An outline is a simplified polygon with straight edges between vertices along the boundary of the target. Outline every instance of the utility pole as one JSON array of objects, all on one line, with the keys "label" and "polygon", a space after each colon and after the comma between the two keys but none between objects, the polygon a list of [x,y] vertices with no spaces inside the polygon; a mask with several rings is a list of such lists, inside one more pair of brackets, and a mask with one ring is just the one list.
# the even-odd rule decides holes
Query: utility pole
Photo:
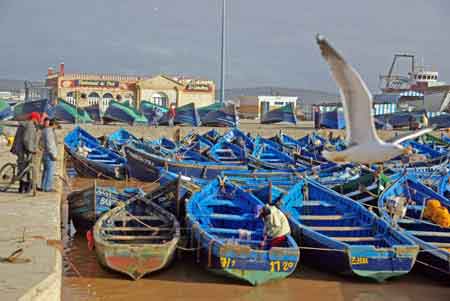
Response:
[{"label": "utility pole", "polygon": [[220,103],[224,103],[225,94],[224,96],[225,75],[225,29],[226,9],[226,0],[222,0],[222,13],[221,34],[221,68],[220,89]]}]

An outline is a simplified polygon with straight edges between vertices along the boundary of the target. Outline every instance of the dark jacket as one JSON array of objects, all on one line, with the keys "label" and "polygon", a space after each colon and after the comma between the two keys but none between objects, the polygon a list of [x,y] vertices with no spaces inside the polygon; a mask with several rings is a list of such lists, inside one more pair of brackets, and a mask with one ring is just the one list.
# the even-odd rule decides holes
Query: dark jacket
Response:
[{"label": "dark jacket", "polygon": [[15,136],[13,144],[11,148],[11,153],[17,155],[27,153],[27,154],[31,153],[35,153],[37,150],[37,144],[38,130],[36,126],[33,121],[26,121],[20,123]]}]

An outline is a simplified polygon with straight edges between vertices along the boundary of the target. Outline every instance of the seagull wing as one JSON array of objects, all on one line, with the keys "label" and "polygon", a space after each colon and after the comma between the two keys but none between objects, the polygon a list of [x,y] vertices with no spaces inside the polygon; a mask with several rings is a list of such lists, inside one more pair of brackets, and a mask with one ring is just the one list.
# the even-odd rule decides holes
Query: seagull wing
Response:
[{"label": "seagull wing", "polygon": [[332,75],[338,85],[343,103],[344,114],[346,123],[347,141],[349,145],[354,144],[358,144],[366,142],[381,142],[377,135],[374,127],[374,123],[372,115],[372,96],[361,77],[353,67],[346,63],[342,56],[332,47],[324,37],[317,35],[317,42],[321,50],[322,55],[330,66]]},{"label": "seagull wing", "polygon": [[397,145],[405,141],[416,138],[432,131],[433,131],[433,128],[428,128],[415,132],[411,134],[400,138],[394,141],[393,140],[393,144],[397,144]]}]

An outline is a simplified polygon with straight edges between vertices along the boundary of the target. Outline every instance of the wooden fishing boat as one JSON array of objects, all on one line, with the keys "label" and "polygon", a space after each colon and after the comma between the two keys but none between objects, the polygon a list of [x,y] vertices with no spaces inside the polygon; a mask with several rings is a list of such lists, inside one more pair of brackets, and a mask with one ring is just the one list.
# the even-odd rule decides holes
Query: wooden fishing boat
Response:
[{"label": "wooden fishing boat", "polygon": [[[194,103],[193,102],[176,108],[176,112],[174,120],[174,124],[183,124],[192,126],[197,127],[197,126],[201,126],[201,122],[200,117]],[[167,125],[169,122],[169,112],[168,112],[160,119],[159,123],[163,125]]]},{"label": "wooden fishing boat", "polygon": [[248,157],[249,162],[253,167],[257,169],[261,168],[266,169],[292,169],[293,171],[300,172],[308,170],[311,166],[304,165],[299,163],[292,157],[285,153],[274,148],[269,145],[262,142],[259,136],[255,139],[253,152]]},{"label": "wooden fishing boat", "polygon": [[138,198],[115,208],[102,215],[95,224],[93,233],[95,244],[96,255],[101,265],[110,269],[130,276],[132,279],[137,280],[149,273],[160,270],[168,266],[174,257],[177,245],[180,238],[180,226],[175,216],[152,201],[148,199],[144,199]]},{"label": "wooden fishing boat", "polygon": [[158,179],[159,175],[157,172],[159,167],[163,168],[174,173],[192,177],[207,179],[213,179],[223,171],[230,170],[246,170],[249,168],[246,165],[228,164],[209,161],[207,158],[201,159],[201,155],[198,154],[196,157],[189,157],[189,152],[184,152],[182,157],[176,158],[168,157],[164,157],[156,154],[152,154],[148,148],[142,144],[131,144],[124,147],[124,151],[127,159],[130,176],[143,181],[154,181]]},{"label": "wooden fishing boat", "polygon": [[118,130],[107,136],[106,142],[106,146],[110,149],[118,153],[120,153],[123,146],[134,141],[140,141],[139,138],[138,138],[128,131],[122,128],[119,128]]},{"label": "wooden fishing boat", "polygon": [[87,177],[122,180],[126,178],[126,160],[116,153],[101,145],[98,140],[80,127],[77,127],[65,136],[64,140],[66,152],[74,163],[73,165],[79,175],[83,177]]},{"label": "wooden fishing boat", "polygon": [[429,202],[433,200],[439,201],[441,206],[450,211],[450,201],[423,184],[416,180],[410,175],[404,175],[383,192],[379,199],[378,206],[382,211],[382,217],[390,223],[394,223],[392,217],[387,210],[389,202],[396,197],[404,198],[407,202],[405,215],[399,217],[397,224],[407,236],[420,246],[420,252],[418,256],[418,262],[425,271],[447,281],[450,279],[450,225],[438,224],[430,218],[425,217],[425,212]]},{"label": "wooden fishing boat", "polygon": [[297,120],[292,104],[288,104],[284,106],[267,112],[262,115],[261,119],[261,123],[263,124],[280,123],[286,123],[297,124]]},{"label": "wooden fishing boat", "polygon": [[103,115],[103,120],[105,123],[114,122],[127,123],[130,125],[135,125],[139,124],[143,125],[148,123],[147,117],[140,112],[126,101],[124,102],[120,102],[113,100],[111,100],[106,110]]},{"label": "wooden fishing boat", "polygon": [[418,251],[417,245],[360,204],[316,182],[305,179],[297,184],[278,201],[279,207],[289,218],[294,237],[299,245],[306,248],[302,251],[302,259],[321,268],[344,274],[350,274],[380,282],[390,278],[407,274],[413,267]]},{"label": "wooden fishing boat", "polygon": [[228,164],[246,164],[246,154],[242,148],[234,144],[224,141],[222,141],[215,144],[208,150],[207,155],[212,161]]},{"label": "wooden fishing boat", "polygon": [[85,232],[91,229],[100,215],[114,207],[119,201],[123,202],[138,194],[143,194],[142,190],[134,188],[127,188],[119,192],[116,188],[99,186],[95,182],[94,185],[85,189],[73,192],[68,195],[69,217],[73,224],[77,232]]},{"label": "wooden fishing boat", "polygon": [[215,179],[197,193],[195,193],[187,204],[186,217],[188,225],[191,229],[194,240],[194,246],[199,248],[201,263],[210,271],[247,282],[253,285],[257,285],[289,276],[295,270],[299,257],[299,249],[292,237],[288,234],[288,239],[285,247],[275,247],[269,250],[262,250],[259,246],[263,239],[263,231],[264,225],[262,220],[256,217],[256,208],[263,204],[256,197],[227,181],[222,181]]},{"label": "wooden fishing boat", "polygon": [[88,123],[92,123],[93,121],[88,113],[83,109],[61,99],[59,99],[57,105],[53,107],[52,112],[52,117],[57,120],[63,122],[75,124]]}]

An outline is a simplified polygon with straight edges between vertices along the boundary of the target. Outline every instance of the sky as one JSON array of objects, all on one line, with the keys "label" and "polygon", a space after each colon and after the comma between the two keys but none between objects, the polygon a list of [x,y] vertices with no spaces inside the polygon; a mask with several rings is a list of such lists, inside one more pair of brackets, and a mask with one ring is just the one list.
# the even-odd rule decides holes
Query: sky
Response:
[{"label": "sky", "polygon": [[[262,0],[227,0],[226,63],[226,88],[270,86],[319,90],[335,92],[337,88],[315,42],[316,33],[322,33],[361,74],[371,90],[378,91],[379,74],[386,74],[395,52],[408,52],[416,54],[419,62],[439,72],[442,80],[450,82],[450,22],[448,16],[450,1],[444,0],[346,0],[342,1]],[[221,0],[38,0],[0,0],[0,79],[44,79],[48,66],[57,67],[60,62],[65,62],[66,72],[83,72],[152,75],[162,74],[182,75],[213,79],[218,83],[220,76],[220,18]],[[405,61],[398,71],[407,71]]]}]

